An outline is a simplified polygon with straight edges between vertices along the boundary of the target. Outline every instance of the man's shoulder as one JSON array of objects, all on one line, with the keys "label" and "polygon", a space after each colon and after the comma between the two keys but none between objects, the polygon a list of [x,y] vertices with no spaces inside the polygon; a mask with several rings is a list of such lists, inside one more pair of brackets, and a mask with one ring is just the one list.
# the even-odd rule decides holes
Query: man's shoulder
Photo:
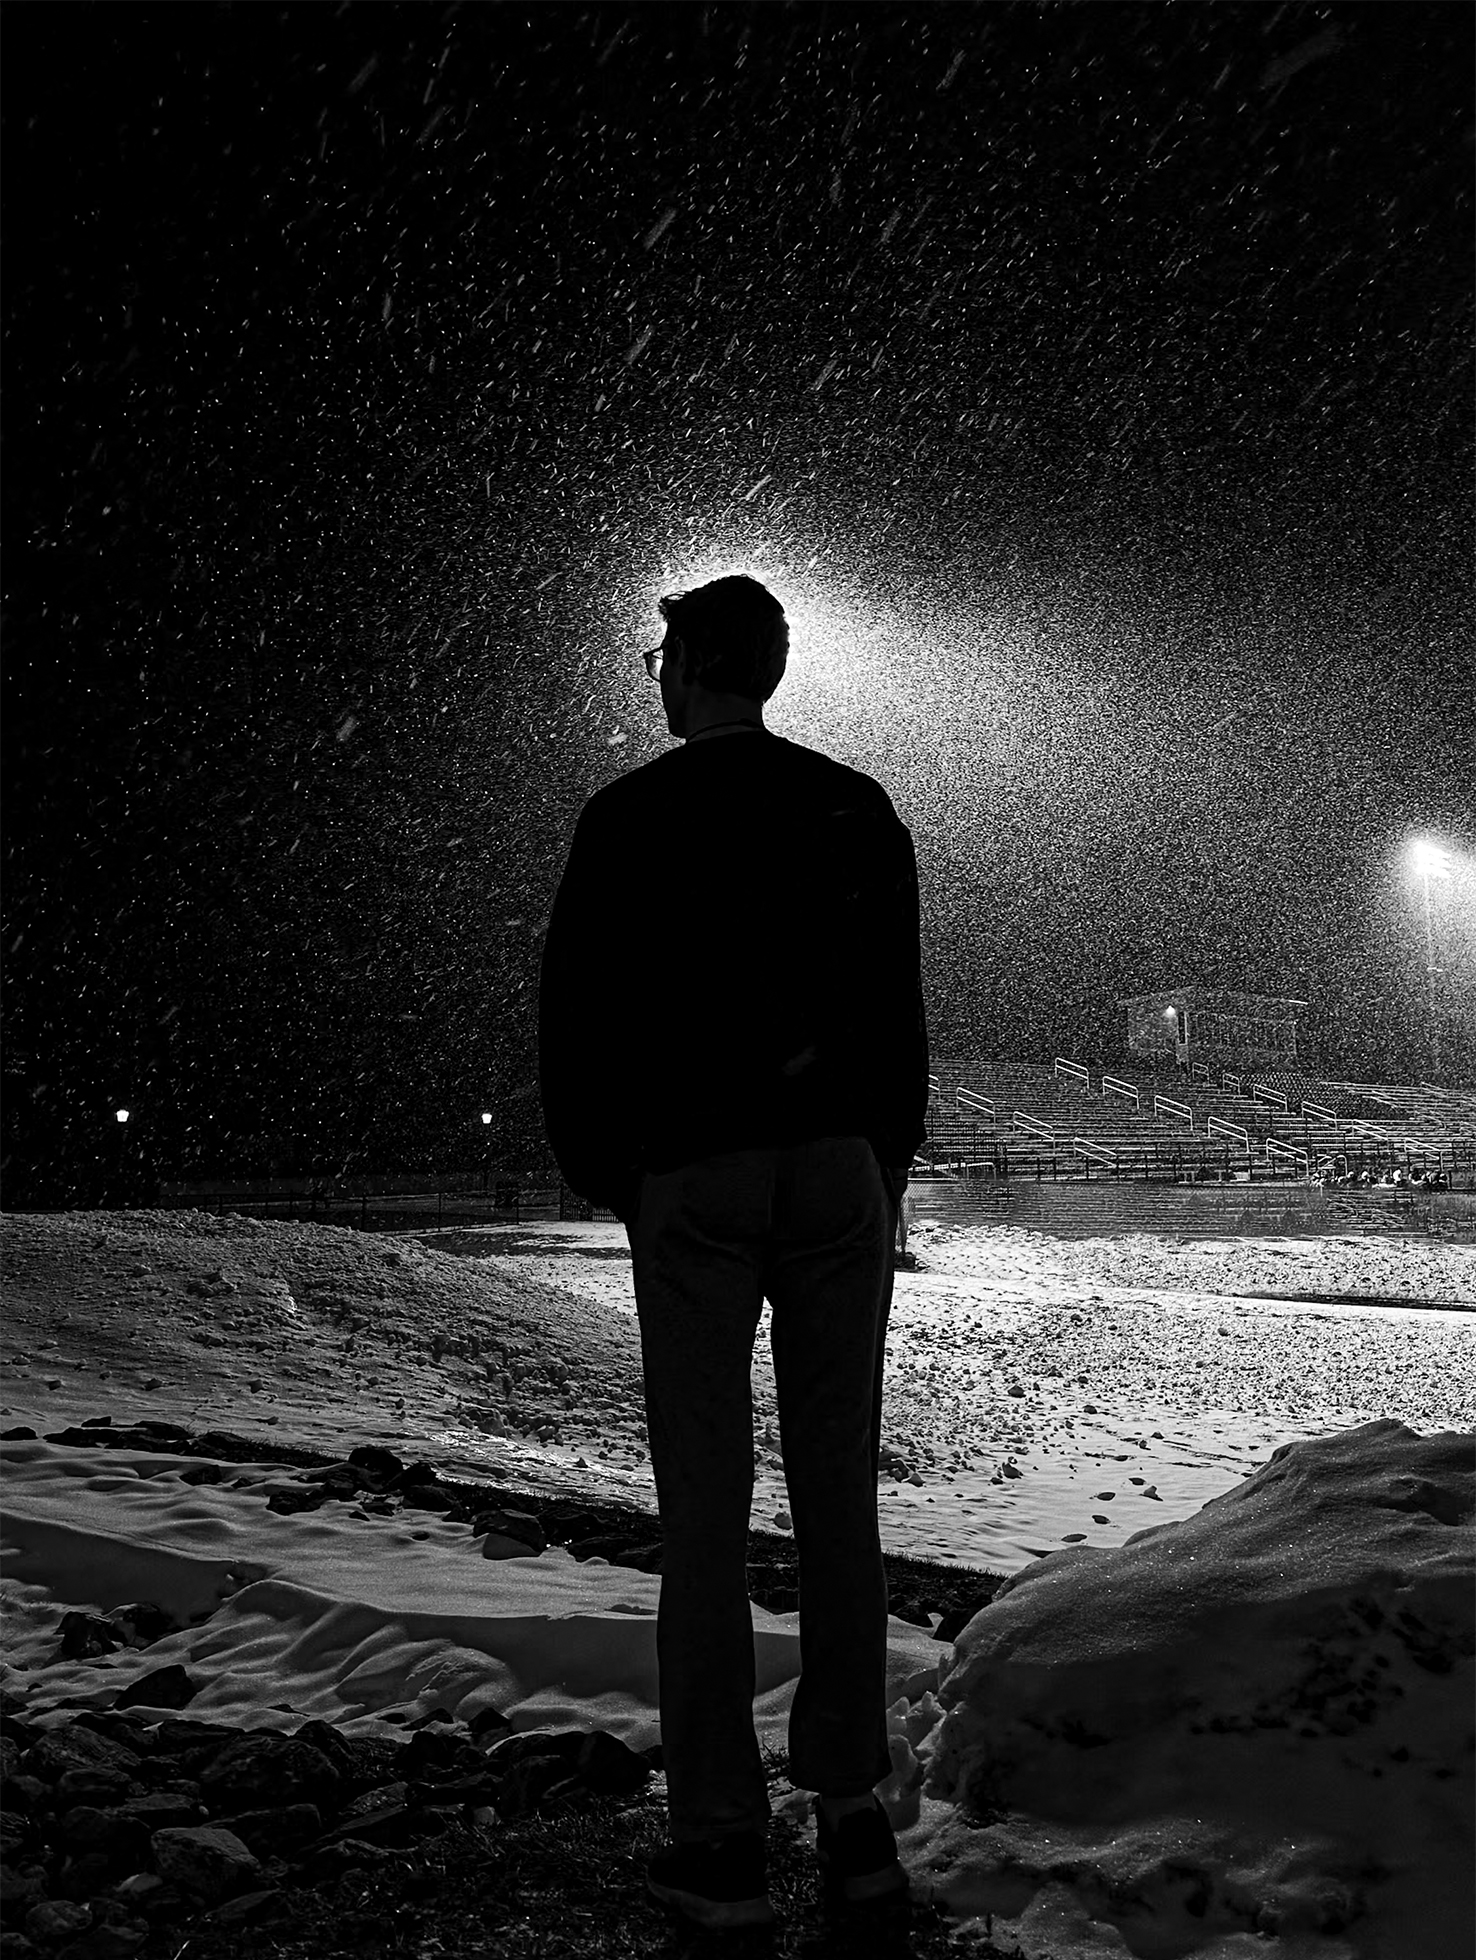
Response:
[{"label": "man's shoulder", "polygon": [[[729,737],[721,760],[789,781],[802,788],[849,791],[852,797],[890,808],[890,799],[883,785],[870,775],[817,749],[767,731],[761,740],[744,735]],[[692,766],[704,767],[720,744],[702,744],[670,748],[603,786],[589,800],[609,809],[650,796],[679,795],[697,780]]]},{"label": "man's shoulder", "polygon": [[[901,824],[886,788],[873,777],[825,753],[769,733],[762,739],[734,735],[726,756],[715,760],[726,790],[741,802],[745,789],[760,797],[769,816],[783,822],[786,811],[797,823],[814,817],[847,814],[888,830]],[[586,829],[614,836],[634,827],[643,831],[702,808],[712,792],[714,753],[719,743],[667,750],[603,785],[587,800],[581,817]]]},{"label": "man's shoulder", "polygon": [[784,741],[783,746],[789,753],[786,759],[798,779],[822,799],[829,811],[853,811],[896,820],[896,812],[889,794],[881,782],[872,776],[819,750]]}]

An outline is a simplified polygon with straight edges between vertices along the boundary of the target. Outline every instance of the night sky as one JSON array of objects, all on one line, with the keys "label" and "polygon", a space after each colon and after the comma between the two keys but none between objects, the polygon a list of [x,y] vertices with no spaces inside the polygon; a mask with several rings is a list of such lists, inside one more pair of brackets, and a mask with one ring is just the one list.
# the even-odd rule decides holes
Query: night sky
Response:
[{"label": "night sky", "polygon": [[660,639],[656,595],[737,568],[765,577],[791,611],[792,658],[768,725],[880,777],[917,841],[933,1052],[1112,1059],[1121,1037],[1114,995],[1191,982],[1307,998],[1316,1059],[1364,1079],[1428,1075],[1424,907],[1405,852],[1415,834],[1443,839],[1456,869],[1432,894],[1446,1079],[1476,1079],[1476,699],[1471,624],[1472,9],[1466,5],[145,6],[12,0],[4,9],[5,1055],[11,1192],[79,1191],[118,1103],[164,1173],[477,1162],[485,1107],[509,1162],[537,1147],[536,991],[541,932],[584,798],[671,743],[638,653]]}]

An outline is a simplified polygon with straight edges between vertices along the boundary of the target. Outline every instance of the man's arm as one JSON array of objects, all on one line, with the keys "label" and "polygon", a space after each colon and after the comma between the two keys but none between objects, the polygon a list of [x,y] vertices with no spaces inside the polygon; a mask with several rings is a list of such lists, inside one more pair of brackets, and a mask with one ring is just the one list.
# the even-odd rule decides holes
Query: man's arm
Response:
[{"label": "man's arm", "polygon": [[877,1008],[878,1081],[881,1111],[880,1155],[892,1174],[899,1203],[915,1155],[926,1135],[929,1060],[925,1010],[921,983],[920,902],[915,850],[910,832],[894,814],[878,893],[877,962],[879,984]]},{"label": "man's arm", "polygon": [[624,1123],[619,1063],[622,1038],[629,1038],[621,959],[620,873],[606,815],[592,799],[581,814],[549,920],[540,973],[539,1010],[539,1079],[546,1134],[564,1180],[580,1197],[625,1216],[632,1210],[639,1181]]}]

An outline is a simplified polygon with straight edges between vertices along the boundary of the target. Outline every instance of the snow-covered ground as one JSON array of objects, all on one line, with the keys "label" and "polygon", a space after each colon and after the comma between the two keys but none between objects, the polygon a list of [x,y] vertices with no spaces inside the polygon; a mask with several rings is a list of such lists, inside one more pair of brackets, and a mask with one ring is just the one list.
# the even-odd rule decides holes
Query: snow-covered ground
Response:
[{"label": "snow-covered ground", "polygon": [[[1147,1523],[1189,1514],[1284,1442],[1387,1416],[1425,1432],[1470,1421],[1476,1386],[1476,1249],[1380,1238],[1179,1241],[1145,1235],[1063,1242],[1022,1228],[919,1225],[909,1239],[921,1270],[896,1275],[882,1433],[897,1470],[878,1490],[883,1542],[890,1550],[1009,1572],[1066,1543],[1112,1544]],[[638,1331],[624,1228],[558,1223],[383,1239],[338,1229],[185,1213],[77,1214],[6,1220],[5,1420],[54,1427],[108,1411],[277,1436],[329,1451],[377,1441],[468,1474],[655,1505],[645,1442]],[[772,1528],[786,1501],[765,1307],[754,1355],[755,1524]],[[1401,1299],[1462,1304],[1402,1308]],[[1315,1304],[1275,1296],[1320,1294]]]},{"label": "snow-covered ground", "polygon": [[[296,1517],[267,1511],[264,1497],[292,1474],[269,1462],[231,1465],[216,1486],[185,1481],[198,1458],[46,1444],[44,1432],[97,1415],[161,1418],[338,1453],[371,1441],[488,1483],[654,1502],[644,1451],[638,1333],[621,1229],[553,1224],[388,1240],[342,1230],[188,1214],[84,1214],[5,1218],[4,1396],[0,1424],[39,1432],[0,1446],[6,1486],[3,1683],[38,1707],[110,1702],[125,1682],[177,1659],[204,1684],[189,1713],[288,1728],[309,1713],[370,1733],[440,1706],[466,1718],[493,1701],[520,1726],[604,1726],[641,1748],[656,1738],[655,1577],[550,1553],[488,1562],[464,1524],[376,1517],[351,1503]],[[884,1544],[894,1551],[1016,1573],[1068,1545],[1109,1547],[1232,1492],[1278,1445],[1392,1417],[1422,1435],[1470,1426],[1476,1386],[1476,1250],[1389,1240],[1055,1240],[1020,1229],[919,1226],[911,1237],[921,1270],[897,1275],[883,1432],[891,1471],[878,1492]],[[145,1650],[68,1664],[52,1660],[63,1610],[108,1608],[151,1597],[191,1624]],[[953,1649],[894,1619],[890,1642],[896,1730],[923,1741]],[[796,1617],[754,1609],[761,1734],[780,1744],[799,1663]],[[785,1504],[772,1375],[762,1331],[754,1363],[757,1523],[774,1529]],[[1251,1952],[1331,1960],[1358,1947],[1258,1940]],[[1060,1932],[1051,1958],[1124,1951],[1079,1928]],[[1241,1947],[1178,1944],[1151,1950],[1227,1958]]]}]

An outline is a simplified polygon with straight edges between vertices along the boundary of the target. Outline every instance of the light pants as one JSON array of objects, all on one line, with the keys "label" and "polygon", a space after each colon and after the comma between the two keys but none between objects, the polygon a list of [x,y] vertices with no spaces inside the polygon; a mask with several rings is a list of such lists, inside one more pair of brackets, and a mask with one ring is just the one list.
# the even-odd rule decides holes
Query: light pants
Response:
[{"label": "light pants", "polygon": [[772,1305],[771,1337],[783,1457],[799,1564],[801,1673],[789,1722],[790,1781],[831,1796],[863,1795],[890,1772],[885,1716],[887,1596],[876,1511],[884,1345],[892,1292],[897,1201],[870,1145],[860,1137],[838,1137],[711,1157],[643,1180],[629,1232],[643,1354],[648,1435],[664,1542],[657,1634],[660,1718],[671,1837],[680,1843],[767,1828],[770,1803],[754,1725],[755,1657],[745,1561],[755,1469],[750,1364],[763,1299]]}]

